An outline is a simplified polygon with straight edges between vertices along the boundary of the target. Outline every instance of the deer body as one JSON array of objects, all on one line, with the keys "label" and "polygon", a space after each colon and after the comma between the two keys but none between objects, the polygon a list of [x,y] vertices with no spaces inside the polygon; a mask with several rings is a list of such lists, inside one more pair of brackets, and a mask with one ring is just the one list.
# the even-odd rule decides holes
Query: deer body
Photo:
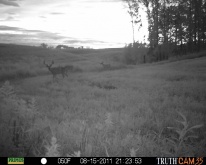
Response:
[{"label": "deer body", "polygon": [[63,66],[56,67],[52,67],[53,63],[54,64],[53,60],[51,64],[46,64],[44,60],[44,63],[45,65],[52,74],[53,76],[53,81],[59,73],[60,74],[61,74],[63,78],[66,76],[68,76],[68,70],[73,70],[73,66],[69,66],[61,67]]},{"label": "deer body", "polygon": [[110,69],[111,67],[111,65],[109,64],[104,64],[103,62],[99,63],[102,65],[104,69]]},{"label": "deer body", "polygon": [[69,70],[73,70],[73,66],[71,65],[66,65],[68,66],[61,67],[62,71],[62,75],[64,78],[65,74],[68,78],[68,72]]}]

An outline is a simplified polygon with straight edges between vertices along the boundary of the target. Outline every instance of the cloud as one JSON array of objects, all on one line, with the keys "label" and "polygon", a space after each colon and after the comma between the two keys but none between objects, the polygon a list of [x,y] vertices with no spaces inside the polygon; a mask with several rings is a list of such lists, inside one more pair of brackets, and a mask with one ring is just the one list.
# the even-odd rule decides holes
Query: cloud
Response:
[{"label": "cloud", "polygon": [[14,18],[16,17],[12,16],[7,16],[7,18],[1,19],[0,22],[4,22],[13,21],[20,21]]},{"label": "cloud", "polygon": [[53,12],[49,14],[56,15],[60,15],[65,13],[56,12]]},{"label": "cloud", "polygon": [[39,16],[39,17],[44,19],[48,17],[43,16]]},{"label": "cloud", "polygon": [[[87,47],[100,48],[104,48],[109,46],[110,47],[116,47],[117,43],[110,42],[97,40],[89,39],[68,39],[70,40],[66,40],[63,42],[64,44],[76,47],[82,46]],[[122,43],[119,44],[122,45]]]},{"label": "cloud", "polygon": [[38,31],[36,35],[40,38],[42,39],[42,38],[46,39],[59,40],[65,39],[67,37],[62,36],[57,33],[48,32],[44,31],[39,31],[39,33]]},{"label": "cloud", "polygon": [[65,40],[64,43],[71,44],[83,44],[87,43],[85,44],[90,43],[90,44],[93,43],[106,43],[104,41],[92,40],[82,40],[76,39],[72,39],[70,40]]},{"label": "cloud", "polygon": [[17,20],[13,17],[12,16],[8,16],[5,20],[6,21],[19,21]]},{"label": "cloud", "polygon": [[9,16],[9,18],[8,16],[6,20],[13,20],[15,19],[11,16]]},{"label": "cloud", "polygon": [[10,1],[12,0],[8,1],[10,0],[0,0],[0,4],[6,5],[10,6],[19,7],[19,4],[15,2],[12,2],[17,0]]},{"label": "cloud", "polygon": [[8,12],[9,15],[16,15],[16,13],[12,12]]},{"label": "cloud", "polygon": [[31,45],[35,45],[37,46],[41,44],[42,43],[46,43],[50,45],[56,45],[63,44],[72,46],[77,47],[81,46],[88,47],[86,46],[93,47],[108,47],[108,45],[112,47],[117,43],[115,43],[97,40],[93,39],[85,38],[76,38],[65,36],[60,35],[57,33],[53,33],[48,31],[38,30],[30,30],[18,27],[5,26],[1,26],[0,24],[0,43],[9,43],[18,44]]},{"label": "cloud", "polygon": [[27,36],[30,35],[34,35],[38,37],[38,35],[41,39],[42,38],[58,39],[56,40],[61,39],[65,38],[64,36],[60,36],[58,33],[54,33],[40,30],[30,30],[22,28],[17,27],[3,26],[4,25],[0,26],[0,31],[6,31],[19,32],[27,34]]},{"label": "cloud", "polygon": [[21,30],[21,28],[13,27],[5,26],[1,25],[3,26],[0,26],[0,31],[17,31]]},{"label": "cloud", "polygon": [[88,3],[101,2],[122,2],[122,0],[98,0],[92,1],[94,0],[81,0],[84,2]]},{"label": "cloud", "polygon": [[16,31],[21,32],[19,31],[24,32],[42,32],[44,31],[36,30],[29,30],[17,27],[13,27],[9,26],[0,25],[0,31]]}]

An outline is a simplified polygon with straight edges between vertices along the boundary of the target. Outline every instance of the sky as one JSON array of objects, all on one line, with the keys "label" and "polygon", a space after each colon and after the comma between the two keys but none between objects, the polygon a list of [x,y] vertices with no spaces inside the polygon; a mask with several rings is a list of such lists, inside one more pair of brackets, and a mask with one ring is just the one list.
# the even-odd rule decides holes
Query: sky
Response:
[{"label": "sky", "polygon": [[[127,5],[121,0],[0,0],[0,43],[9,43],[31,45],[36,46],[40,46],[41,43],[45,43],[50,46],[65,45],[72,47],[81,47],[79,46],[94,48],[106,48],[123,47],[127,44],[132,42],[132,29],[130,16],[127,12]],[[143,22],[143,26],[140,31],[136,30],[135,39],[141,42],[143,39],[144,35],[147,35],[147,27],[146,14],[145,12],[141,12]]]}]

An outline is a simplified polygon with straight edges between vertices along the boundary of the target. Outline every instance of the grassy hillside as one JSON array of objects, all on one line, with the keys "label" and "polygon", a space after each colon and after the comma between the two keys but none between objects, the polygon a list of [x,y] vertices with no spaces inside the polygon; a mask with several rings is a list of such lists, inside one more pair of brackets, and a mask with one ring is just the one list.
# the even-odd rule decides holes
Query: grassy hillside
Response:
[{"label": "grassy hillside", "polygon": [[[102,51],[86,54],[74,54],[66,52],[54,50],[49,50],[31,47],[5,45],[0,47],[0,70],[1,81],[0,94],[0,131],[1,135],[0,140],[0,156],[120,156],[206,156],[206,131],[206,112],[206,57],[178,61],[170,63],[161,63],[132,66],[125,66],[117,59],[121,59],[121,51],[117,50],[107,51]],[[60,66],[73,65],[75,69],[69,73],[69,76],[63,79],[60,74],[54,82],[52,76],[43,63],[43,59],[48,63],[54,60],[56,66]],[[102,61],[107,62],[111,64],[111,68],[105,69],[98,63]]]},{"label": "grassy hillside", "polygon": [[22,78],[31,77],[48,74],[47,69],[43,63],[44,59],[49,65],[53,59],[54,63],[53,67],[69,65],[73,65],[77,70],[84,70],[84,71],[101,69],[100,62],[111,63],[113,67],[113,69],[118,68],[124,66],[120,63],[123,55],[122,50],[120,49],[91,50],[92,53],[81,53],[81,49],[79,53],[75,54],[66,51],[53,49],[44,49],[39,47],[25,46],[16,45],[0,44],[0,81],[17,79]]}]

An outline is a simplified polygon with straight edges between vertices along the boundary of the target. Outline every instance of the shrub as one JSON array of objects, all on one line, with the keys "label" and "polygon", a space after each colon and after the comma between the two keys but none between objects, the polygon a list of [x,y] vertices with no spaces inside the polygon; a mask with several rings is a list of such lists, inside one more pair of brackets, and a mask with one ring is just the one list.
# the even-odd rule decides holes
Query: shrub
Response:
[{"label": "shrub", "polygon": [[150,49],[147,54],[147,61],[152,62],[160,61],[164,60],[168,60],[169,58],[170,57],[174,55],[174,45],[170,44],[163,44],[159,45],[154,48],[150,48]]},{"label": "shrub", "polygon": [[[37,139],[35,139],[35,137],[36,133],[32,130],[35,130],[34,127],[35,120],[39,117],[36,99],[34,98],[27,100],[25,100],[17,96],[15,92],[15,89],[11,86],[9,81],[6,81],[0,89],[0,112],[1,116],[0,119],[0,123],[1,127],[0,128],[1,135],[0,140],[2,143],[0,156],[12,155],[13,156],[19,156],[32,155],[31,151],[30,151],[33,145],[33,144],[37,144]],[[6,130],[4,129],[7,128]]]},{"label": "shrub", "polygon": [[149,49],[145,47],[145,44],[139,43],[137,42],[132,44],[130,43],[129,45],[125,46],[124,57],[124,61],[126,64],[130,64],[135,65],[138,63],[143,63],[147,62],[145,60],[145,54],[146,54],[148,50]]}]

